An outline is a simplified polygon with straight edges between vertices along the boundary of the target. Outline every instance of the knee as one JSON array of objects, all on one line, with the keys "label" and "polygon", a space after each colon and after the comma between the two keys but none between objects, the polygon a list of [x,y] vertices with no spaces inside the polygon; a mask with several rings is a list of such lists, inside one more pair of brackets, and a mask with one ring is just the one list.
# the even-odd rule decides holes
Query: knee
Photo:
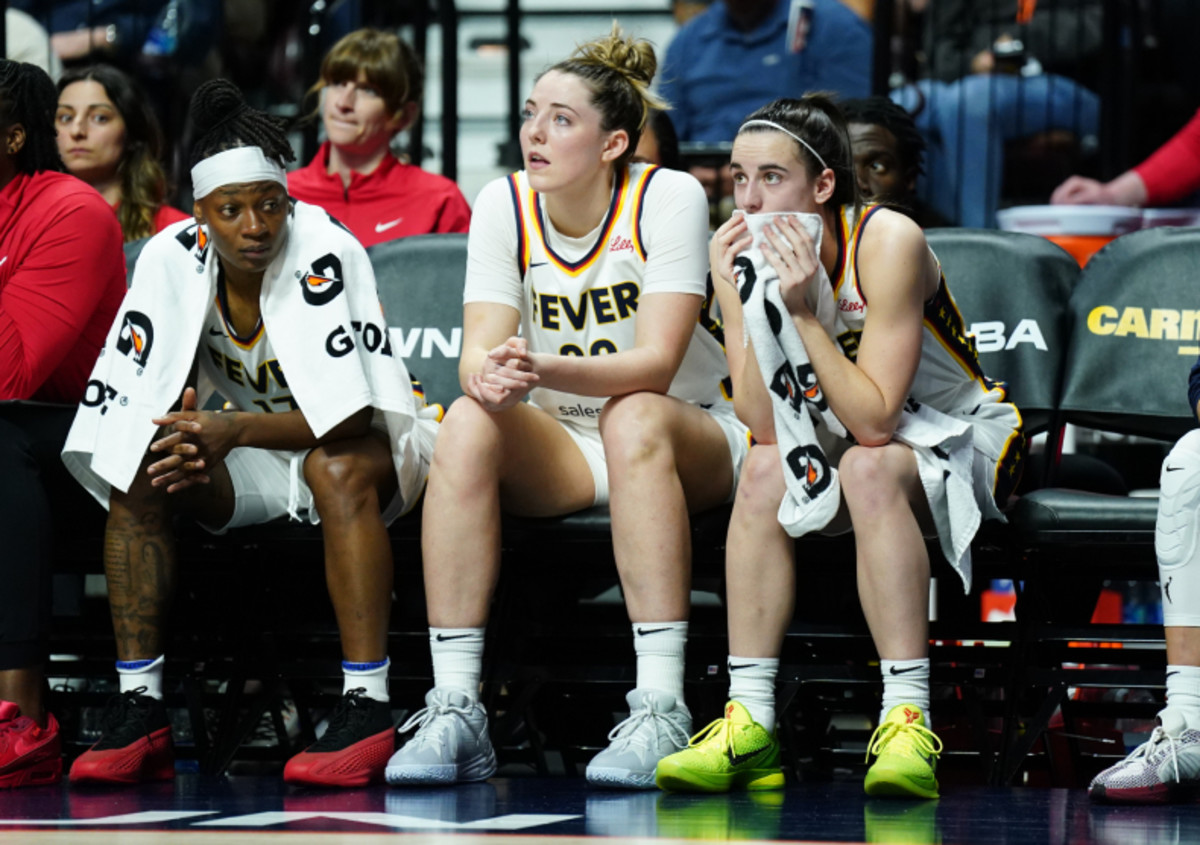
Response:
[{"label": "knee", "polygon": [[611,399],[604,407],[600,420],[600,431],[607,461],[610,465],[619,469],[645,464],[658,458],[671,458],[671,449],[667,411],[668,398],[658,394],[639,392]]},{"label": "knee", "polygon": [[319,507],[339,499],[351,500],[360,498],[368,492],[374,490],[379,480],[379,469],[366,453],[335,443],[313,449],[305,460],[304,467],[305,478]]},{"label": "knee", "polygon": [[501,432],[494,414],[486,410],[473,398],[465,396],[456,400],[446,412],[440,426],[432,460],[433,472],[443,471],[450,465],[466,462],[477,466],[485,459],[496,455],[501,445]]},{"label": "knee", "polygon": [[754,445],[749,451],[743,463],[739,477],[736,498],[737,509],[756,513],[777,511],[785,490],[785,484],[777,446]]},{"label": "knee", "polygon": [[889,445],[881,447],[854,446],[847,450],[838,465],[841,488],[848,505],[860,511],[877,508],[903,495],[901,482],[903,467],[897,450]]}]

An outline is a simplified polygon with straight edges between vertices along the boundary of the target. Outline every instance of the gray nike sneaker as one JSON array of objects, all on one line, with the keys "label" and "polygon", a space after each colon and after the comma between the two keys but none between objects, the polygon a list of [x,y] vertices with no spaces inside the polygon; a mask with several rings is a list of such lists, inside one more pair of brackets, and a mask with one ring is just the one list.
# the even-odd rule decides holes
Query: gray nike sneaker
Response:
[{"label": "gray nike sneaker", "polygon": [[688,746],[692,723],[691,714],[683,703],[670,694],[651,689],[634,689],[625,696],[632,714],[613,729],[608,736],[611,744],[592,759],[585,772],[589,783],[598,786],[639,789],[655,788],[655,772],[659,760]]},{"label": "gray nike sneaker", "polygon": [[485,780],[495,773],[497,767],[495,755],[488,732],[487,717],[483,707],[464,692],[458,690],[434,688],[425,697],[426,707],[412,715],[399,730],[402,734],[415,727],[418,731],[389,759],[385,772],[387,783],[394,785],[436,785]]},{"label": "gray nike sneaker", "polygon": [[1159,725],[1155,727],[1149,740],[1141,745],[1123,760],[1099,773],[1089,786],[1088,793],[1091,800],[1102,803],[1154,804],[1190,802],[1200,796],[1200,731],[1189,729],[1181,715],[1169,708],[1159,714]]}]

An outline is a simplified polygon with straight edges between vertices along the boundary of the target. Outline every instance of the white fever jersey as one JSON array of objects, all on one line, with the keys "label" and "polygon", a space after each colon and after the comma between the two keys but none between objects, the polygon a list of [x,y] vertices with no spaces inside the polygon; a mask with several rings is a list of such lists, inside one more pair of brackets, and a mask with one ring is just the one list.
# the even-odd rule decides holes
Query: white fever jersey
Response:
[{"label": "white fever jersey", "polygon": [[224,284],[222,278],[206,315],[198,353],[200,365],[216,389],[229,403],[244,411],[284,412],[299,408],[288,388],[287,381],[264,330],[261,318],[252,335],[248,337],[237,336],[228,318]]},{"label": "white fever jersey", "polygon": [[[1006,403],[1012,409],[1014,425],[1020,425],[1015,407],[1007,403],[1004,384],[987,379],[981,368],[973,338],[967,336],[964,321],[952,297],[939,263],[940,280],[936,293],[924,305],[924,328],[920,361],[910,393],[912,398],[945,413],[970,414],[982,406]],[[837,232],[840,262],[832,279],[840,321],[845,328],[837,338],[848,358],[855,359],[866,316],[868,303],[862,291],[857,274],[857,249],[865,226],[881,206],[867,206],[856,220],[852,206],[843,207]]]},{"label": "white fever jersey", "polygon": [[[634,348],[637,307],[642,296],[660,293],[695,293],[705,300],[681,365],[668,394],[703,407],[728,403],[728,369],[717,324],[707,317],[711,294],[707,282],[707,203],[701,188],[690,175],[636,163],[622,173],[601,226],[581,239],[558,234],[544,211],[540,196],[530,188],[524,171],[490,184],[480,195],[473,214],[465,300],[509,304],[521,313],[521,330],[532,352],[586,356],[610,354]],[[556,417],[595,424],[608,397],[592,397],[539,388],[531,390],[531,401]]]}]

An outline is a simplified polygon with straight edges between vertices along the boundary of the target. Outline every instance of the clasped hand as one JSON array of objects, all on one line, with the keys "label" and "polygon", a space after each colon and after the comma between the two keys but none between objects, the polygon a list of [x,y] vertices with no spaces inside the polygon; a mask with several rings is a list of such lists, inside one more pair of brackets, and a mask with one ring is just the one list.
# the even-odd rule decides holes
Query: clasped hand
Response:
[{"label": "clasped hand", "polygon": [[469,374],[467,386],[468,393],[490,411],[502,411],[519,403],[538,382],[539,377],[535,370],[534,355],[529,352],[527,341],[519,337],[511,337],[502,344],[489,351],[479,372]]},{"label": "clasped hand", "polygon": [[184,392],[179,410],[152,421],[161,427],[161,436],[150,444],[150,453],[165,453],[166,457],[151,464],[147,469],[154,487],[166,487],[167,493],[175,493],[198,483],[207,484],[211,479],[209,472],[223,460],[236,444],[237,428],[233,415],[197,410],[197,398],[195,389],[189,386]]}]

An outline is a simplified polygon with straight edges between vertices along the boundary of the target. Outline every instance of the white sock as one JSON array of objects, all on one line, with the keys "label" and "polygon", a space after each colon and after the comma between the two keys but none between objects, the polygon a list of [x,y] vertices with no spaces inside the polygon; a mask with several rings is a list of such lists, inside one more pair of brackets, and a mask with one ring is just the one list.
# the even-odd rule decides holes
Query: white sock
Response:
[{"label": "white sock", "polygon": [[1166,689],[1167,707],[1180,713],[1184,718],[1189,729],[1200,729],[1200,666],[1168,665],[1166,675]]},{"label": "white sock", "polygon": [[465,693],[474,701],[478,700],[482,668],[482,659],[484,647],[484,628],[436,628],[430,627],[430,643],[435,687],[454,689]]},{"label": "white sock", "polygon": [[880,719],[881,723],[892,708],[901,704],[913,704],[922,710],[928,726],[930,702],[929,682],[930,674],[930,660],[926,658],[917,660],[881,660],[880,664],[883,681],[883,695]]},{"label": "white sock", "polygon": [[364,688],[366,696],[375,700],[385,702],[389,702],[388,685],[388,672],[390,665],[390,659],[386,657],[381,661],[356,663],[343,660],[342,665],[344,676],[343,694],[357,688]]},{"label": "white sock", "polygon": [[637,689],[654,689],[674,695],[681,704],[684,699],[683,689],[684,655],[688,630],[688,621],[673,622],[642,622],[633,624],[634,646],[637,659],[636,684]]},{"label": "white sock", "polygon": [[728,660],[728,668],[730,680],[729,698],[742,704],[757,723],[774,735],[776,726],[775,699],[775,683],[779,665],[779,658],[746,658],[729,655]]},{"label": "white sock", "polygon": [[119,679],[119,691],[123,693],[135,690],[141,687],[145,687],[144,695],[161,700],[163,696],[163,674],[165,659],[165,655],[160,655],[155,658],[132,661],[115,661]]}]

